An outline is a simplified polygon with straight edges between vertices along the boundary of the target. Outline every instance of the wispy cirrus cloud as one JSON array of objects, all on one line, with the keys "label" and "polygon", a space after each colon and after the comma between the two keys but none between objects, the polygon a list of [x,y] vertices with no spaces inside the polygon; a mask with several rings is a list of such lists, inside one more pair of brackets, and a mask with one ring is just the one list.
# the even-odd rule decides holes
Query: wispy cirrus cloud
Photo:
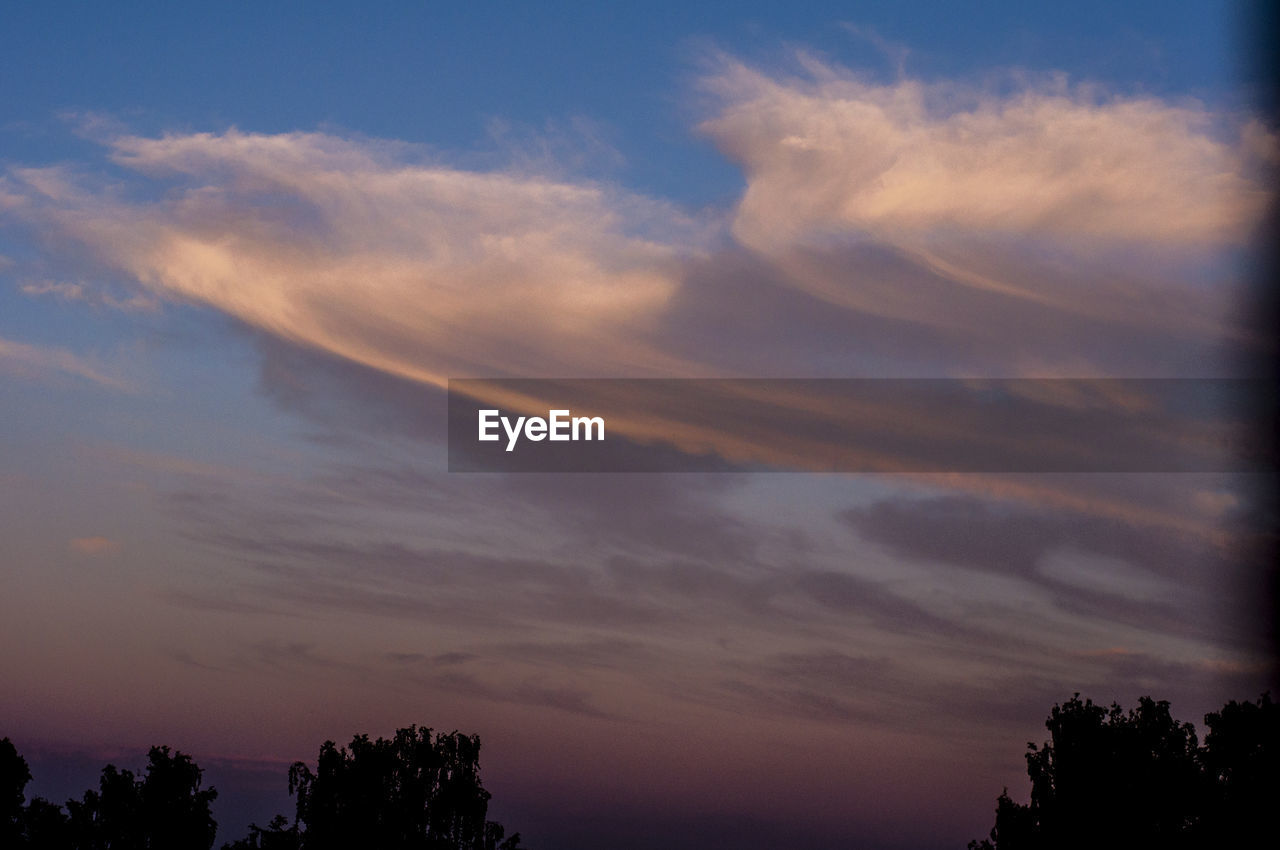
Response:
[{"label": "wispy cirrus cloud", "polygon": [[[103,269],[150,294],[210,305],[274,337],[423,384],[463,375],[691,375],[828,372],[831,343],[808,347],[790,323],[814,324],[815,309],[767,293],[792,289],[842,309],[819,320],[820,332],[839,340],[838,364],[863,363],[860,374],[984,373],[1052,375],[1185,374],[1188,359],[1215,364],[1222,349],[1241,344],[1231,285],[1204,286],[1185,270],[1246,241],[1269,196],[1261,174],[1275,162],[1276,139],[1258,126],[1188,103],[1118,96],[1065,82],[1012,79],[1001,89],[912,80],[879,85],[802,55],[800,75],[767,72],[723,56],[702,81],[715,100],[701,128],[745,172],[746,190],[734,207],[708,216],[536,164],[479,170],[450,166],[410,145],[321,133],[187,133],[148,138],[119,133],[102,137],[108,157],[134,176],[98,187],[68,167],[11,169],[0,185],[10,212],[89,252]],[[744,331],[719,315],[766,301],[770,310]],[[85,288],[45,287],[38,292],[85,299]],[[1155,249],[1180,255],[1178,263],[1151,259]]]},{"label": "wispy cirrus cloud", "polygon": [[770,249],[838,231],[893,238],[951,233],[1045,234],[1066,238],[1154,242],[1166,245],[1236,243],[1248,238],[1269,197],[1258,170],[1276,156],[1276,140],[1256,121],[1223,128],[1220,117],[1196,103],[1171,103],[1152,97],[1118,97],[1056,76],[1043,81],[1018,81],[1007,91],[903,78],[892,84],[869,83],[850,72],[801,53],[802,76],[771,75],[727,57],[702,84],[721,100],[720,113],[700,125],[747,172],[748,186],[734,217],[734,233],[746,244]]},{"label": "wispy cirrus cloud", "polygon": [[111,373],[107,368],[90,359],[63,348],[26,343],[8,339],[0,338],[0,371],[25,377],[39,378],[54,375],[66,375],[89,381],[107,388],[127,392],[135,392],[135,387],[127,380]]},{"label": "wispy cirrus cloud", "polygon": [[675,369],[679,366],[657,346],[642,343],[637,330],[651,323],[678,285],[676,269],[696,225],[671,206],[600,185],[511,172],[464,170],[426,162],[410,147],[303,132],[270,136],[230,130],[224,133],[112,138],[107,143],[111,159],[136,172],[183,185],[158,201],[132,201],[83,187],[59,169],[15,169],[7,181],[21,198],[20,215],[48,224],[88,248],[108,267],[161,296],[207,304],[268,333],[415,381],[440,385],[451,374],[502,373],[520,369]]},{"label": "wispy cirrus cloud", "polygon": [[120,295],[103,286],[97,286],[80,282],[41,280],[21,284],[18,289],[22,294],[35,298],[50,297],[65,302],[77,302],[126,311],[154,311],[159,307],[157,299],[141,292],[136,292],[127,296]]},{"label": "wispy cirrus cloud", "polygon": [[[918,325],[928,337],[947,339],[957,358],[987,341],[1008,342],[1004,374],[1065,375],[1110,374],[1126,357],[1106,341],[1138,336],[1239,342],[1243,335],[1230,311],[1241,290],[1213,261],[1252,239],[1271,195],[1268,176],[1277,165],[1277,138],[1255,120],[1216,112],[1200,104],[1124,95],[1054,77],[1039,79],[1013,74],[988,86],[905,78],[883,85],[801,53],[798,74],[768,72],[722,56],[702,81],[715,105],[701,128],[745,172],[747,185],[729,224],[735,239],[779,268],[788,285],[859,315]],[[1146,375],[1179,369],[1167,360]]]},{"label": "wispy cirrus cloud", "polygon": [[[207,304],[262,332],[265,389],[280,403],[360,434],[393,420],[402,434],[441,436],[421,387],[461,375],[896,375],[1220,375],[1246,341],[1233,312],[1237,286],[1199,279],[1201,262],[1244,241],[1267,196],[1259,171],[1274,159],[1275,139],[1259,128],[1194,104],[1113,95],[1056,81],[1007,80],[1003,89],[914,81],[872,84],[843,69],[801,56],[801,75],[769,72],[723,57],[703,82],[716,99],[703,129],[746,172],[745,194],[720,220],[731,244],[715,243],[716,221],[608,185],[516,167],[481,170],[449,166],[409,145],[321,133],[203,133],[103,136],[107,155],[126,171],[123,181],[96,185],[70,168],[11,169],[0,184],[10,215],[46,226],[50,239],[88,251],[101,268],[155,296]],[[1073,483],[996,483],[1004,495],[1091,513],[1111,505]],[[1150,509],[1146,494],[1121,506],[1134,521],[1183,522]],[[1146,262],[1152,246],[1192,257],[1189,266]],[[973,490],[982,480],[938,478],[925,485]],[[733,437],[710,430],[699,445],[723,451]],[[1081,249],[1103,244],[1131,247],[1133,256]]]}]

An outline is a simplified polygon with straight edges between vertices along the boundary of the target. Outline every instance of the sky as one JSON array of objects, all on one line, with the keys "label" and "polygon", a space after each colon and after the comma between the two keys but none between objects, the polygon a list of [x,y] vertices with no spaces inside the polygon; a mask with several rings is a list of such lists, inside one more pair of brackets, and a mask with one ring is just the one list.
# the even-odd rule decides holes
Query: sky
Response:
[{"label": "sky", "polygon": [[[136,767],[152,743],[190,751],[219,788],[219,844],[289,808],[284,770],[324,742],[416,724],[480,734],[493,815],[535,848],[778,847],[944,848],[985,835],[1001,788],[1024,794],[1024,743],[1041,738],[1047,709],[1075,693],[1127,705],[1150,693],[1188,720],[1266,688],[1270,664],[1258,594],[1264,569],[1250,549],[1256,477],[1224,473],[839,475],[798,472],[699,474],[450,474],[443,393],[450,378],[1227,378],[1270,348],[1247,297],[1279,149],[1249,65],[1249,9],[1220,3],[653,3],[614,9],[603,4],[49,4],[8,8],[0,32],[0,726],[33,765],[33,791],[60,800],[87,787],[105,759]],[[732,450],[728,429],[700,436],[711,453]]]}]

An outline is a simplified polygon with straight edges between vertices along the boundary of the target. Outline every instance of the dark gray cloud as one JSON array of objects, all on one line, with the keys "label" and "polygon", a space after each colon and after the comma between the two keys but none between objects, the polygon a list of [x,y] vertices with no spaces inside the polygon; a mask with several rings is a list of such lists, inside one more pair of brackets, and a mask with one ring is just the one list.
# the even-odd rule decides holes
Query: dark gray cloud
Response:
[{"label": "dark gray cloud", "polygon": [[1049,705],[1069,697],[1061,683],[1033,671],[999,672],[967,677],[931,674],[905,660],[879,656],[856,656],[832,648],[810,652],[784,653],[739,665],[734,675],[699,693],[696,698],[729,710],[840,724],[867,724],[899,732],[934,735],[945,741],[959,735],[982,734],[994,724],[1004,728],[1028,725],[1043,717]]},{"label": "dark gray cloud", "polygon": [[588,689],[567,685],[548,684],[532,677],[514,681],[508,677],[498,681],[486,682],[477,677],[454,671],[429,677],[422,681],[432,687],[455,694],[496,702],[553,709],[594,719],[616,721],[625,719],[597,707],[594,696]]},{"label": "dark gray cloud", "polygon": [[962,664],[956,671],[940,671],[903,656],[859,655],[845,649],[816,647],[808,651],[779,653],[727,665],[723,676],[681,696],[741,714],[786,717],[840,725],[869,725],[902,733],[934,735],[946,747],[967,746],[966,741],[984,739],[1000,744],[1012,730],[1023,730],[1032,739],[1040,739],[1049,707],[1079,692],[1105,703],[1114,700],[1129,708],[1141,695],[1170,700],[1177,715],[1201,725],[1203,714],[1221,706],[1220,694],[1248,700],[1267,687],[1266,665],[1246,666],[1205,661],[1172,661],[1141,652],[1109,651],[1082,654],[1042,648],[1037,667],[1020,663],[988,664],[980,672]]},{"label": "dark gray cloud", "polygon": [[[932,498],[883,500],[843,512],[840,517],[863,539],[882,546],[900,557],[1014,576],[1050,589],[1059,607],[1082,615],[1133,624],[1164,633],[1255,646],[1259,637],[1249,617],[1230,617],[1223,614],[1242,614],[1248,601],[1232,592],[1248,568],[1232,539],[1242,530],[1225,522],[1216,540],[1185,530],[1131,523],[1120,518],[1039,509],[965,496],[945,496]],[[1046,570],[1046,558],[1066,552],[1069,557],[1098,556],[1120,562],[1110,587],[1089,574],[1077,581],[1070,568]],[[1128,589],[1118,568],[1122,565],[1136,567],[1143,587],[1159,587],[1158,597]],[[1094,569],[1106,572],[1105,560]]]},{"label": "dark gray cloud", "polygon": [[[1063,375],[1060,364],[1072,364],[1071,376],[1127,375],[1184,377],[1228,375],[1246,343],[1243,335],[1231,330],[1240,320],[1224,302],[1192,287],[1078,262],[1065,272],[1061,264],[1038,261],[1030,254],[1008,268],[1012,281],[1029,296],[978,287],[945,273],[893,245],[866,240],[797,250],[792,257],[779,259],[732,247],[690,264],[667,312],[661,335],[672,350],[707,366],[707,372],[740,377],[897,377]],[[795,286],[798,272],[848,297],[837,305]]]},{"label": "dark gray cloud", "polygon": [[287,410],[325,428],[326,437],[373,447],[379,438],[406,437],[432,442],[442,442],[445,436],[445,394],[441,389],[395,376],[316,349],[302,347],[271,335],[243,329],[260,354],[259,390],[265,397]]}]

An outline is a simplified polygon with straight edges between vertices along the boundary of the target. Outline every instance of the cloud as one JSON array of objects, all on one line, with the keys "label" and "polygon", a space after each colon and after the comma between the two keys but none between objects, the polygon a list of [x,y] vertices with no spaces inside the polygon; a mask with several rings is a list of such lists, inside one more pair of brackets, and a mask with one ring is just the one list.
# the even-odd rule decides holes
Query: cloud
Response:
[{"label": "cloud", "polygon": [[[842,517],[863,540],[882,546],[900,560],[946,565],[1013,578],[1042,588],[1059,610],[1103,622],[1128,623],[1148,631],[1242,647],[1257,646],[1258,634],[1251,619],[1250,600],[1241,597],[1234,589],[1245,582],[1249,566],[1241,562],[1236,546],[1217,545],[1188,528],[1159,528],[1105,515],[1036,509],[1025,504],[999,504],[970,496],[952,495],[932,498],[882,500],[842,512]],[[1188,487],[1192,501],[1198,492]]]},{"label": "cloud", "polygon": [[[1275,139],[1253,125],[1240,127],[1196,104],[1111,96],[1061,82],[1014,81],[1009,92],[906,79],[884,86],[860,81],[853,73],[802,57],[803,77],[773,76],[724,57],[703,83],[715,95],[714,115],[700,126],[745,170],[747,189],[735,208],[700,217],[606,184],[564,175],[537,156],[519,166],[481,170],[452,167],[410,145],[321,133],[200,133],[104,137],[107,155],[134,175],[117,184],[98,184],[68,167],[11,169],[1,181],[15,215],[90,251],[99,267],[158,296],[206,303],[280,340],[421,384],[467,375],[686,376],[844,373],[894,374],[1179,375],[1223,369],[1230,346],[1242,344],[1230,288],[1199,285],[1204,257],[1244,240],[1267,198],[1258,170],[1274,157]],[[82,289],[31,283],[33,291],[83,298]],[[793,323],[815,324],[823,339],[808,345]],[[724,226],[738,243],[709,249]],[[784,295],[797,290],[817,298],[820,307]],[[1150,256],[1177,247],[1179,261]]]},{"label": "cloud", "polygon": [[733,230],[742,243],[768,251],[832,233],[856,233],[893,239],[950,233],[1041,234],[1072,238],[1150,242],[1165,245],[1237,243],[1247,238],[1269,197],[1256,170],[1275,148],[1275,140],[1254,122],[1235,130],[1235,139],[1223,139],[1212,112],[1195,103],[1173,104],[1151,97],[1109,96],[1056,76],[1044,82],[1014,80],[1011,92],[907,79],[881,86],[802,54],[803,77],[771,76],[725,56],[702,84],[721,102],[720,112],[700,126],[747,174],[748,188],[736,211]]},{"label": "cloud", "polygon": [[731,678],[714,681],[687,697],[733,710],[772,714],[830,723],[889,727],[916,734],[933,734],[941,741],[954,741],[959,729],[967,740],[989,737],[1001,742],[1010,727],[1038,728],[1049,706],[1067,699],[1076,691],[1094,695],[1100,702],[1118,698],[1127,704],[1141,694],[1155,693],[1173,701],[1191,716],[1214,707],[1217,694],[1250,694],[1266,687],[1267,665],[1225,664],[1205,658],[1177,660],[1115,648],[1090,652],[1066,652],[1046,646],[1033,664],[1023,662],[1015,665],[994,663],[977,671],[965,668],[920,669],[908,658],[857,656],[829,648],[764,656],[739,665]]},{"label": "cloud", "polygon": [[[745,173],[747,188],[733,211],[730,229],[737,243],[762,256],[785,284],[879,326],[871,337],[895,336],[889,347],[861,360],[885,370],[934,348],[961,373],[1050,376],[1187,374],[1230,370],[1226,348],[1269,344],[1242,329],[1237,303],[1244,291],[1221,258],[1244,249],[1261,222],[1280,145],[1259,123],[1213,112],[1198,103],[1119,95],[1057,77],[1041,80],[1010,74],[989,87],[904,78],[882,85],[800,53],[798,75],[773,74],[721,56],[703,80],[714,114],[699,126]],[[987,348],[1005,352],[1000,366],[984,363]],[[1179,342],[1202,350],[1193,361],[1179,353]]]},{"label": "cloud", "polygon": [[87,190],[61,169],[14,169],[9,182],[24,196],[23,215],[61,229],[115,270],[159,295],[211,305],[267,333],[417,382],[441,385],[451,375],[541,371],[552,373],[679,369],[659,347],[642,342],[640,331],[651,323],[677,286],[678,259],[693,248],[699,226],[670,206],[600,185],[505,171],[470,171],[427,162],[407,146],[307,133],[260,135],[230,130],[224,133],[112,138],[108,152],[121,166],[179,186],[159,201],[126,201],[113,192]]},{"label": "cloud", "polygon": [[95,363],[88,359],[62,348],[36,345],[0,338],[0,371],[26,377],[39,377],[55,372],[86,380],[107,388],[133,393],[135,387],[127,381],[111,374]]},{"label": "cloud", "polygon": [[18,290],[29,297],[52,297],[65,302],[79,302],[126,311],[155,311],[159,306],[155,298],[138,292],[123,297],[104,286],[97,286],[80,282],[60,282],[43,280],[21,284]]},{"label": "cloud", "polygon": [[73,539],[69,542],[69,547],[74,551],[86,555],[93,555],[112,554],[119,551],[122,545],[119,541],[99,536]]},{"label": "cloud", "polygon": [[[90,448],[93,457],[170,482],[156,510],[182,540],[181,569],[165,570],[155,594],[181,625],[202,621],[233,640],[172,658],[280,684],[288,670],[329,696],[436,709],[452,692],[529,717],[528,705],[595,718],[657,718],[676,732],[702,715],[685,701],[710,704],[730,749],[765,714],[836,761],[858,763],[829,742],[865,739],[869,724],[969,744],[1009,719],[1038,723],[1050,701],[1082,689],[1128,688],[1143,669],[1165,695],[1193,690],[1214,671],[1178,659],[1246,657],[1245,625],[1215,619],[1235,569],[1215,539],[1238,506],[1231,482],[1212,476],[925,476],[884,480],[775,476],[446,476],[430,451],[442,435],[442,378],[463,375],[859,376],[1210,375],[1233,343],[1229,288],[1167,263],[1077,253],[1093,241],[1199,258],[1239,243],[1257,200],[1246,149],[1264,136],[1226,142],[1202,108],[1035,85],[999,95],[910,82],[868,87],[842,71],[816,66],[799,82],[745,70],[743,86],[724,88],[708,133],[746,169],[747,194],[725,214],[737,243],[705,249],[708,224],[675,207],[596,182],[522,168],[455,168],[406,145],[319,133],[122,135],[106,140],[123,180],[103,186],[68,169],[22,169],[0,177],[0,206],[51,240],[50,259],[86,247],[93,260],[81,276],[51,267],[22,280],[83,280],[83,290],[30,282],[28,294],[74,299],[115,281],[151,299],[198,303],[249,326],[262,363],[261,391],[314,428],[340,462],[302,473],[306,480],[134,450]],[[833,506],[911,487],[970,495],[956,500],[881,499],[832,521]],[[795,417],[782,408],[756,441],[772,448]],[[807,730],[793,719],[858,724],[856,735]],[[1056,136],[1038,151],[1033,128],[1041,118]],[[1085,654],[1108,645],[1128,647],[1123,658]],[[704,442],[725,447],[725,433],[709,429]],[[1112,569],[1129,570],[1127,583],[1104,581]]]},{"label": "cloud", "polygon": [[[804,57],[802,77],[771,75],[724,58],[705,82],[716,103],[703,129],[746,171],[746,194],[725,216],[738,243],[709,248],[716,223],[602,183],[518,167],[484,170],[457,168],[410,145],[321,133],[200,133],[105,137],[106,153],[127,172],[118,184],[99,184],[70,168],[11,169],[0,183],[13,216],[43,225],[58,246],[88,247],[100,269],[152,294],[206,304],[258,329],[264,389],[277,403],[327,425],[330,439],[377,441],[389,433],[438,440],[440,398],[422,389],[460,375],[1010,376],[1220,375],[1247,341],[1235,321],[1230,280],[1205,285],[1200,259],[1242,239],[1265,196],[1253,166],[1273,158],[1274,139],[1255,127],[1240,127],[1196,104],[1111,96],[1060,82],[1013,81],[1004,91],[904,79],[882,86]],[[1172,521],[1141,503],[1100,501],[1073,484],[937,476],[921,486],[989,490],[1083,512],[1118,509],[1143,522]],[[1100,241],[1191,250],[1197,262],[1147,262],[1149,253],[1082,255],[1071,247]],[[712,427],[688,443],[725,452],[735,436]],[[790,414],[783,410],[759,444],[775,447]],[[927,178],[928,194],[906,191]],[[632,526],[662,526],[632,515]]]}]

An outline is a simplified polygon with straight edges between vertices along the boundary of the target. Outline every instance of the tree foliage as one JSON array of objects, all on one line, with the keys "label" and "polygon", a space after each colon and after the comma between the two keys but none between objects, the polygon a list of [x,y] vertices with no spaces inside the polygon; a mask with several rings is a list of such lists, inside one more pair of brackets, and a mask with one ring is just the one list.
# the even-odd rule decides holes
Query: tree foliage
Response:
[{"label": "tree foliage", "polygon": [[19,847],[23,836],[25,788],[32,778],[27,762],[20,755],[8,737],[0,739],[0,847]]},{"label": "tree foliage", "polygon": [[217,795],[215,788],[201,788],[202,772],[189,755],[154,746],[148,753],[148,762],[142,777],[109,764],[101,771],[98,790],[87,790],[80,800],[69,800],[64,808],[39,797],[25,802],[25,785],[32,779],[27,765],[7,737],[0,741],[0,805],[4,807],[0,847],[36,850],[209,850],[214,844],[216,826],[210,806]]},{"label": "tree foliage", "polygon": [[356,735],[348,747],[338,748],[332,740],[322,744],[314,773],[304,762],[296,762],[289,771],[289,789],[296,799],[296,820],[291,827],[280,815],[265,829],[253,825],[247,839],[226,846],[224,850],[341,850],[353,847],[375,847],[396,850],[518,850],[519,834],[504,840],[505,831],[500,824],[486,819],[490,794],[482,786],[479,775],[479,738],[456,733],[432,735],[432,730],[413,726],[398,730],[392,739]]},{"label": "tree foliage", "polygon": [[[294,822],[279,814],[264,828],[251,824],[247,837],[224,845],[224,850],[348,850],[365,846],[382,850],[520,850],[519,834],[506,838],[503,826],[486,818],[490,797],[479,777],[480,738],[457,733],[433,735],[430,729],[413,726],[398,730],[391,740],[357,735],[348,747],[338,748],[331,740],[322,744],[315,771],[300,761],[288,773],[289,791],[297,798]],[[217,828],[210,809],[217,790],[201,787],[202,771],[187,754],[153,746],[141,777],[109,764],[101,771],[98,787],[63,807],[38,797],[27,802],[24,792],[32,777],[28,765],[8,738],[0,739],[0,850],[211,850]]]},{"label": "tree foliage", "polygon": [[1206,716],[1207,733],[1204,745],[1199,747],[1193,726],[1173,719],[1167,702],[1141,698],[1137,707],[1126,712],[1117,704],[1104,708],[1078,696],[1053,707],[1046,723],[1051,739],[1042,745],[1028,744],[1027,769],[1031,785],[1029,804],[1015,803],[1005,790],[997,800],[996,823],[987,840],[970,842],[970,850],[1053,850],[1083,847],[1128,847],[1197,848],[1236,846],[1263,825],[1262,814],[1277,794],[1277,739],[1280,717],[1268,694],[1253,703],[1229,702],[1222,711]]}]

